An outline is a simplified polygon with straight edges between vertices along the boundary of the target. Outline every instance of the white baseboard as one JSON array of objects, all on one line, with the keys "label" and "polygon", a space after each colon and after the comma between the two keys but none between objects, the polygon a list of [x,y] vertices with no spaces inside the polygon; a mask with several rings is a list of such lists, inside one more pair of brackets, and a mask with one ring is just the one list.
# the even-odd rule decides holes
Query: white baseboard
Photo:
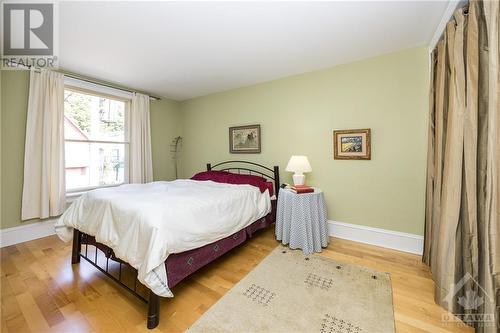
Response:
[{"label": "white baseboard", "polygon": [[49,219],[44,221],[38,222],[0,230],[0,247],[4,247],[48,236],[55,234],[54,225],[57,219]]},{"label": "white baseboard", "polygon": [[[354,241],[383,247],[397,250],[421,255],[423,250],[423,236],[371,227],[335,221],[328,221],[328,230],[330,236]],[[0,247],[8,246],[48,236],[55,234],[54,227],[55,219],[50,219],[45,221],[33,223],[16,227],[0,230]]]},{"label": "white baseboard", "polygon": [[328,230],[330,236],[383,247],[411,253],[415,254],[422,255],[423,251],[423,246],[424,240],[423,236],[371,227],[328,220]]}]

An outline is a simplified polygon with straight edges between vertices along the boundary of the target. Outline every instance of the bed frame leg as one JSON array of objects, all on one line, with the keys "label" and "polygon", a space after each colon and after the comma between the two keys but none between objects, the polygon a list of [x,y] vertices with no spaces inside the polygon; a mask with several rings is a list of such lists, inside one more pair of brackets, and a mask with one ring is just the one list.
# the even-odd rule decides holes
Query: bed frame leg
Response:
[{"label": "bed frame leg", "polygon": [[76,229],[74,229],[73,240],[72,252],[72,256],[71,263],[74,264],[80,263],[80,257],[81,245],[82,235],[80,231]]},{"label": "bed frame leg", "polygon": [[159,322],[160,297],[151,291],[150,292],[148,306],[147,328],[149,329],[153,329],[158,326]]}]

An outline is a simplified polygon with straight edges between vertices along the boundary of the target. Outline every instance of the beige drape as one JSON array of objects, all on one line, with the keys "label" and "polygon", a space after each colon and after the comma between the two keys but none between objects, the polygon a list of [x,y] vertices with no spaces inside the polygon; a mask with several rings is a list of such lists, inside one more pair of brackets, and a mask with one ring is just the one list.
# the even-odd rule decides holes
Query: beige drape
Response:
[{"label": "beige drape", "polygon": [[129,178],[130,183],[145,183],[153,181],[152,155],[151,146],[150,119],[150,109],[149,96],[137,93],[134,93],[132,99],[130,114],[130,155],[129,159],[130,163]]},{"label": "beige drape", "polygon": [[63,74],[43,70],[39,73],[31,69],[26,132],[24,166],[24,173],[21,218],[24,220],[36,218],[46,218],[62,214],[65,208],[65,180],[64,157],[64,78]]},{"label": "beige drape", "polygon": [[[423,260],[430,265],[436,286],[435,301],[468,323],[476,327],[478,332],[498,332],[500,296],[500,179],[499,50],[499,1],[471,1],[468,8],[456,10],[453,21],[448,23],[443,37],[432,54],[432,65],[427,177],[425,246]],[[478,315],[481,322],[474,322],[469,315]],[[495,321],[489,322],[492,315]]]}]

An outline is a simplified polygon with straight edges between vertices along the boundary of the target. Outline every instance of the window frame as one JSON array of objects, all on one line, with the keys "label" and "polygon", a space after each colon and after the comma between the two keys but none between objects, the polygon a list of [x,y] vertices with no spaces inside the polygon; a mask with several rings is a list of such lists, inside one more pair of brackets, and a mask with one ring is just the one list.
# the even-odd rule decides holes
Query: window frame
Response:
[{"label": "window frame", "polygon": [[[129,183],[130,139],[130,115],[131,99],[124,97],[78,86],[69,83],[65,83],[64,88],[64,92],[68,91],[100,97],[124,102],[125,106],[124,111],[124,141],[102,140],[88,140],[66,139],[64,132],[64,142],[96,143],[111,144],[123,144],[125,153],[124,160],[124,181],[120,183],[103,185],[82,187],[70,189],[65,188],[66,197],[75,197],[81,194],[95,189],[115,187]],[[65,178],[66,176],[66,162],[65,164]]]}]

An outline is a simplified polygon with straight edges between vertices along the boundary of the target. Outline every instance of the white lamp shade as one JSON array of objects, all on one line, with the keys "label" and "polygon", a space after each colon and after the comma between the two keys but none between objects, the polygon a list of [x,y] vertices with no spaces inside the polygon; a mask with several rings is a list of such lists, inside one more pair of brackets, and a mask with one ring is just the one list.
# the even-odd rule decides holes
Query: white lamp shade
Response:
[{"label": "white lamp shade", "polygon": [[290,158],[290,159],[286,167],[286,171],[298,173],[299,174],[312,171],[312,168],[306,156],[294,155]]}]

